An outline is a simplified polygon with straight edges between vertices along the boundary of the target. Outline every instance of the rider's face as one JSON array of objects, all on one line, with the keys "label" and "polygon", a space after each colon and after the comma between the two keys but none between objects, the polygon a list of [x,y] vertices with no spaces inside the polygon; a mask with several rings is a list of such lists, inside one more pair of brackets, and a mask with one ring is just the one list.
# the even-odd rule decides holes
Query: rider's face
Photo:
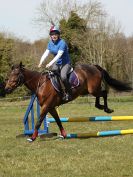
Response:
[{"label": "rider's face", "polygon": [[54,40],[54,42],[57,41],[59,38],[59,34],[54,34],[50,35],[50,36],[53,42]]}]

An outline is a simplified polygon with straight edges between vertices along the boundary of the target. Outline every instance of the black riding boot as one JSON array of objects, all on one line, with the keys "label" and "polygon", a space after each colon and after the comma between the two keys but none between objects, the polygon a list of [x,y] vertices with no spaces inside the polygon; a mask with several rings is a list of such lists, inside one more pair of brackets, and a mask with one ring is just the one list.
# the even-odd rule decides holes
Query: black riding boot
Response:
[{"label": "black riding boot", "polygon": [[63,98],[64,101],[68,101],[72,100],[72,93],[71,84],[70,86],[69,82],[65,82],[64,84],[65,88],[65,96],[64,94]]}]

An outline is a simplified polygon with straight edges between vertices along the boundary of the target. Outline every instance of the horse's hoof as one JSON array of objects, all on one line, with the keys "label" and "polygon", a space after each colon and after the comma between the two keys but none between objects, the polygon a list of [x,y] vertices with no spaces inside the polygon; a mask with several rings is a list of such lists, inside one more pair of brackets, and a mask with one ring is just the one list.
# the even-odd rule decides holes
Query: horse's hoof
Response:
[{"label": "horse's hoof", "polygon": [[104,109],[104,106],[102,105],[95,105],[96,108],[102,110]]},{"label": "horse's hoof", "polygon": [[27,141],[31,142],[35,141],[31,138],[28,138]]},{"label": "horse's hoof", "polygon": [[106,109],[105,112],[110,113],[114,112],[114,110],[110,109]]},{"label": "horse's hoof", "polygon": [[61,139],[65,139],[65,137],[61,135],[59,135],[58,138]]}]

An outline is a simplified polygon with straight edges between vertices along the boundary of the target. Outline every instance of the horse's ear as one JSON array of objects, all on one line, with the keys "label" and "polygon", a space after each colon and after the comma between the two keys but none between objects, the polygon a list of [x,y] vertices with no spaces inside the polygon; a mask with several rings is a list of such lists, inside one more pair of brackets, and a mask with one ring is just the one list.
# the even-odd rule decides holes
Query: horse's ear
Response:
[{"label": "horse's ear", "polygon": [[20,67],[21,69],[23,65],[22,64],[22,60],[20,63]]},{"label": "horse's ear", "polygon": [[12,65],[11,70],[15,69],[14,68],[14,65]]},{"label": "horse's ear", "polygon": [[21,60],[19,67],[20,65],[21,70],[22,69],[24,68],[24,64],[23,66],[22,62]]}]

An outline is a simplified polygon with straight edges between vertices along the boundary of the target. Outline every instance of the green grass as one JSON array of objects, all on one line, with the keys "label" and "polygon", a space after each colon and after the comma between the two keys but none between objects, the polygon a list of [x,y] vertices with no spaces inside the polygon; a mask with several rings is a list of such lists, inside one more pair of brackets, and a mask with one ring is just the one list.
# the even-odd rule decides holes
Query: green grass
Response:
[{"label": "green grass", "polygon": [[[0,177],[133,177],[133,162],[132,158],[133,142],[133,134],[131,135],[108,137],[104,137],[84,139],[73,139],[61,140],[49,139],[41,140],[39,137],[35,142],[31,143],[25,141],[27,137],[21,138],[17,138],[15,137],[23,132],[23,117],[26,109],[27,101],[22,101],[20,102],[0,102],[0,172]],[[77,133],[84,132],[108,130],[119,129],[126,129],[133,128],[133,121],[119,121],[117,122],[97,122],[75,123],[63,123],[64,127],[68,133]],[[79,104],[68,104],[64,105],[59,108],[59,113],[61,117],[68,117],[75,116],[79,117],[84,116],[89,116],[108,115],[94,107],[94,103],[87,104],[83,102]],[[130,99],[125,101],[121,97],[120,101],[113,102],[112,99],[109,102],[109,107],[114,109],[116,111],[109,115],[133,115],[133,102],[131,96]],[[54,124],[50,124],[50,131],[59,133],[58,127]]]}]

